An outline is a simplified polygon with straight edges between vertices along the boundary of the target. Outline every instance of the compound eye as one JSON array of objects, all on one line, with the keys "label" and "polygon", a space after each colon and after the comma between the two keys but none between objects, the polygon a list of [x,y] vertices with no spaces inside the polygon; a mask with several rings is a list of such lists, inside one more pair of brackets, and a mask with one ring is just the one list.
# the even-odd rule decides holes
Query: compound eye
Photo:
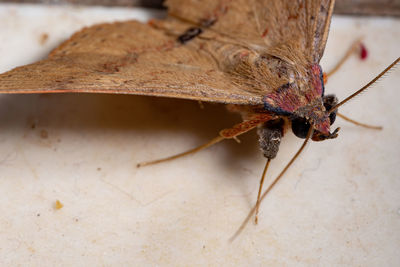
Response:
[{"label": "compound eye", "polygon": [[293,118],[291,122],[292,126],[292,130],[295,135],[300,138],[305,139],[309,130],[311,125],[310,124],[306,119],[302,118],[295,118],[294,120]]},{"label": "compound eye", "polygon": [[[328,111],[338,103],[338,99],[333,95],[325,95],[323,99],[325,109]],[[331,125],[335,122],[337,110],[336,110],[329,114],[330,125]]]},{"label": "compound eye", "polygon": [[331,125],[335,122],[337,110],[334,111],[329,114],[330,125]]}]

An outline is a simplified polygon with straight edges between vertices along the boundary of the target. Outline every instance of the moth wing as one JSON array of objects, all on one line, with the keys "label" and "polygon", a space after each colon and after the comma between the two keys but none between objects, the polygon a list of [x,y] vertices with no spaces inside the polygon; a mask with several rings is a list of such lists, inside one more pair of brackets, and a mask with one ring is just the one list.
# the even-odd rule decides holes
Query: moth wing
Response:
[{"label": "moth wing", "polygon": [[[285,45],[290,47],[292,53],[302,54],[298,58],[314,63],[318,63],[324,51],[334,4],[334,0],[212,0],[166,0],[169,11],[169,15],[184,21],[188,21],[195,25],[210,27],[211,29],[254,48],[263,47],[268,52],[282,56],[276,49],[280,46]],[[293,62],[297,63],[307,63],[305,62]]]},{"label": "moth wing", "polygon": [[[243,0],[195,1],[168,0],[172,19],[151,26],[132,21],[121,23],[97,25],[80,31],[50,54],[49,58],[37,63],[15,69],[0,76],[0,93],[72,92],[93,92],[133,94],[172,97],[238,104],[261,104],[268,100],[264,97],[274,92],[279,93],[279,88],[293,79],[298,80],[304,79],[312,62],[319,60],[323,50],[333,4],[330,0],[312,1],[299,1],[255,0],[248,2]],[[193,25],[193,21],[212,28],[183,46],[175,39]],[[305,98],[301,90],[293,89],[292,94]],[[262,55],[269,57],[266,61]]]},{"label": "moth wing", "polygon": [[255,93],[244,90],[235,85],[227,75],[218,69],[218,62],[209,54],[194,46],[186,45],[180,45],[176,40],[176,36],[168,36],[163,30],[135,21],[98,25],[84,29],[78,32],[52,52],[47,59],[25,66],[20,67],[0,75],[0,93],[37,93],[60,92],[90,92],[132,94],[181,98],[217,102],[243,104],[262,104],[262,97]]},{"label": "moth wing", "polygon": [[327,39],[334,4],[335,0],[217,0],[167,0],[166,4],[169,8],[170,17],[183,21],[188,21],[193,24],[208,27],[212,32],[216,32],[223,36],[229,37],[231,41],[258,52],[266,63],[262,68],[253,66],[261,65],[259,61],[254,64],[249,64],[238,69],[236,76],[241,77],[244,84],[251,80],[263,82],[259,84],[253,82],[258,88],[267,87],[258,92],[264,96],[264,108],[280,114],[296,114],[310,104],[319,102],[323,91],[322,72],[318,65],[323,53]]}]

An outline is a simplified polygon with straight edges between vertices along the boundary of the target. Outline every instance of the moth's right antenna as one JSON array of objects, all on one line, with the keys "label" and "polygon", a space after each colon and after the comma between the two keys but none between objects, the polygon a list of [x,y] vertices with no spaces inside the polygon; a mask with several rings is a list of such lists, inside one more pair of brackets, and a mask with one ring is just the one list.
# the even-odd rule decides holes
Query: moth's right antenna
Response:
[{"label": "moth's right antenna", "polygon": [[341,106],[353,98],[358,95],[365,90],[379,79],[392,68],[397,64],[399,63],[400,59],[400,57],[399,57],[383,71],[377,76],[363,87],[345,99],[330,109],[328,113],[330,114],[331,113],[336,110]]}]

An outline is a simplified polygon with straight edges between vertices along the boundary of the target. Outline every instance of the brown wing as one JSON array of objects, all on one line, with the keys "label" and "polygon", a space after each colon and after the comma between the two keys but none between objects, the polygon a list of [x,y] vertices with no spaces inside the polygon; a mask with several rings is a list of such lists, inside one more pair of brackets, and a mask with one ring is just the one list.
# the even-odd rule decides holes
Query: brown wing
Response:
[{"label": "brown wing", "polygon": [[[231,37],[235,40],[241,41],[248,46],[260,46],[273,53],[282,56],[278,51],[273,51],[277,47],[285,45],[297,50],[296,52],[305,56],[309,63],[318,63],[324,51],[335,0],[167,0],[166,3],[169,9],[169,14],[174,17],[185,20],[197,25],[211,25],[210,29]],[[288,51],[282,51],[283,54]]]},{"label": "brown wing", "polygon": [[174,36],[165,35],[163,31],[135,21],[99,25],[84,29],[74,35],[50,54],[48,59],[29,65],[18,68],[0,75],[0,93],[36,93],[59,92],[91,92],[133,94],[172,97],[231,103],[262,103],[260,96],[242,90],[235,86],[223,72],[219,71],[215,61],[211,56],[201,51],[196,51],[190,46],[179,46]]},{"label": "brown wing", "polygon": [[[274,91],[282,85],[305,77],[313,57],[319,58],[324,46],[320,40],[325,40],[326,26],[330,19],[329,11],[326,7],[330,1],[270,1],[188,1],[170,0],[168,3],[174,18],[153,23],[149,25],[133,21],[120,23],[97,25],[80,31],[50,54],[48,59],[29,65],[15,69],[0,76],[0,93],[75,92],[93,92],[135,94],[183,98],[217,102],[243,104],[263,104],[263,96]],[[204,26],[204,33],[183,45],[177,42],[177,37],[193,26],[193,22]],[[309,39],[311,32],[315,38]]]}]

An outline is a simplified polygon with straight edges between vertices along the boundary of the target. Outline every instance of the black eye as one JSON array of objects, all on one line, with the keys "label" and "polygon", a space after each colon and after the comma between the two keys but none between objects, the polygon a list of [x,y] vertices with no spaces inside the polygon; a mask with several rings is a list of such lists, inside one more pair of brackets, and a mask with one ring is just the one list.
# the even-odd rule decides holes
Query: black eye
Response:
[{"label": "black eye", "polygon": [[292,126],[292,130],[294,134],[298,137],[303,139],[306,138],[308,132],[310,128],[310,124],[306,119],[302,118],[296,118],[291,121]]},{"label": "black eye", "polygon": [[333,112],[329,114],[330,124],[331,125],[335,122],[337,110],[333,111]]},{"label": "black eye", "polygon": [[[325,95],[323,99],[325,109],[328,111],[338,103],[338,99],[333,95]],[[329,114],[330,123],[331,125],[335,122],[337,110],[335,110],[335,111]]]}]

